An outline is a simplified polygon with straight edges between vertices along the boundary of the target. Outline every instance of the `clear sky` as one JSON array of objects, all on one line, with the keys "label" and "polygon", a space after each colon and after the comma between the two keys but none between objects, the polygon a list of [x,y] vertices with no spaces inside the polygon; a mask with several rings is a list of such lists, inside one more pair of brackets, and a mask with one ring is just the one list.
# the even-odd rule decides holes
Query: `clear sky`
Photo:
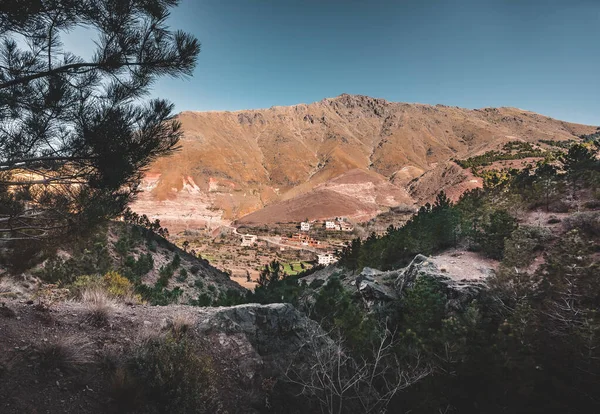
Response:
[{"label": "clear sky", "polygon": [[493,106],[514,106],[569,121],[600,125],[600,0],[182,0],[181,5],[172,13],[171,27],[195,33],[203,45],[194,78],[185,80],[162,79],[156,84],[155,93],[174,102],[177,110],[233,110],[308,103],[345,93],[370,95],[394,101],[452,105],[470,108]]}]

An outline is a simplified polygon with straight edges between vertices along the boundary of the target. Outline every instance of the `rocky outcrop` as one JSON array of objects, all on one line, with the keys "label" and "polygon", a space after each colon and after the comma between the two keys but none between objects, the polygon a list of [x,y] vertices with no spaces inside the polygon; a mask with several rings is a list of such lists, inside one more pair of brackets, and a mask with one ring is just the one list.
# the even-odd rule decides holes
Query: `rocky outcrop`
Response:
[{"label": "rocky outcrop", "polygon": [[329,339],[316,322],[309,319],[289,304],[272,304],[266,305],[247,304],[230,307],[204,308],[197,323],[198,330],[230,360],[234,361],[243,384],[249,385],[256,379],[278,376],[285,372],[291,361],[302,353],[305,345],[316,338],[325,344]]},{"label": "rocky outcrop", "polygon": [[437,281],[445,287],[445,292],[448,298],[447,307],[457,309],[462,307],[476,298],[485,286],[485,282],[470,280],[459,280],[450,277],[439,269],[428,257],[418,254],[408,266],[399,272],[394,284],[396,290],[400,295],[406,289],[410,289],[418,279],[423,277],[430,278]]},{"label": "rocky outcrop", "polygon": [[350,285],[355,287],[366,307],[370,309],[399,299],[405,291],[411,289],[417,280],[424,277],[432,279],[440,283],[444,288],[448,301],[447,305],[449,309],[460,309],[477,297],[486,284],[480,280],[457,279],[440,269],[429,257],[418,254],[408,266],[402,269],[387,271],[382,271],[366,267],[357,277],[351,278]]},{"label": "rocky outcrop", "polygon": [[370,309],[379,304],[393,301],[398,299],[398,294],[393,288],[382,283],[387,272],[382,272],[378,270],[365,267],[358,277],[351,284],[355,285],[366,306]]}]

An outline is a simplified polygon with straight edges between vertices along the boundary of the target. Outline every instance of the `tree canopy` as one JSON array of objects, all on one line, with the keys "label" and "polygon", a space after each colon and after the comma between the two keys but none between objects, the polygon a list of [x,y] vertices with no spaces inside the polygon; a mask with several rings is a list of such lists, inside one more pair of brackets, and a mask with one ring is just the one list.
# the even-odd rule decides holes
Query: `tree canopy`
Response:
[{"label": "tree canopy", "polygon": [[[170,30],[167,24],[170,9],[178,5],[178,0],[5,0],[0,3],[0,243],[46,238],[56,233],[119,215],[135,193],[142,173],[152,160],[175,150],[181,134],[179,123],[172,118],[173,105],[163,99],[147,99],[151,86],[159,76],[184,77],[192,74],[200,48],[198,40],[188,33]],[[88,56],[78,56],[64,47],[63,39],[81,33],[93,36],[94,45]]]}]

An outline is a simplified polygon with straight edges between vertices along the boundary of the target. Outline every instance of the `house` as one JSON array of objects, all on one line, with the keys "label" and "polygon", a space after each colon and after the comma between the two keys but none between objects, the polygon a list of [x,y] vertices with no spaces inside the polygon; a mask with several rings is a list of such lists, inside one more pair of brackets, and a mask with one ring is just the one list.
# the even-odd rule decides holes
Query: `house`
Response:
[{"label": "house", "polygon": [[334,263],[335,263],[339,260],[331,253],[328,253],[324,254],[319,254],[318,257],[318,264],[323,265],[328,265]]},{"label": "house", "polygon": [[251,246],[255,243],[257,242],[257,237],[258,236],[254,235],[247,234],[242,236],[241,245],[242,246]]},{"label": "house", "polygon": [[339,230],[339,225],[337,225],[335,221],[326,221],[325,224],[325,228],[328,230]]},{"label": "house", "polygon": [[301,231],[309,231],[311,226],[309,222],[301,222],[300,227]]},{"label": "house", "polygon": [[346,221],[340,221],[339,224],[341,230],[346,232],[350,232],[354,230],[354,226],[350,223]]},{"label": "house", "polygon": [[321,241],[315,239],[306,234],[297,233],[289,237],[282,237],[282,241],[285,241],[306,246],[315,247],[321,247]]}]

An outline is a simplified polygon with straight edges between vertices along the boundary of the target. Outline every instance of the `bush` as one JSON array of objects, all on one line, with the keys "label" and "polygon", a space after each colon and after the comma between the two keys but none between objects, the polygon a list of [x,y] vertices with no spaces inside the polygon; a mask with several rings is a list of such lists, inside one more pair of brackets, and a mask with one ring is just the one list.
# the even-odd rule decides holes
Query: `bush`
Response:
[{"label": "bush", "polygon": [[215,384],[216,373],[212,368],[210,359],[201,356],[199,351],[186,335],[175,336],[169,335],[162,337],[155,337],[147,340],[132,351],[131,356],[120,369],[115,372],[112,390],[115,401],[120,410],[128,410],[147,413],[215,413],[222,410]]},{"label": "bush", "polygon": [[507,212],[503,210],[495,210],[490,214],[489,219],[481,226],[481,230],[476,231],[475,239],[479,247],[486,256],[498,260],[502,260],[504,253],[504,247],[505,241],[517,227],[516,219]]},{"label": "bush", "polygon": [[217,300],[213,302],[213,306],[233,306],[241,304],[246,303],[246,296],[238,290],[233,289],[229,289],[225,292],[221,292]]},{"label": "bush", "polygon": [[534,226],[521,226],[512,233],[510,237],[505,242],[503,263],[507,266],[525,267],[529,265],[533,260],[537,251],[543,250],[543,248],[553,237],[551,232],[547,228]]},{"label": "bush", "polygon": [[83,291],[81,299],[85,305],[87,310],[86,321],[91,324],[97,326],[103,326],[107,325],[116,305],[114,299],[107,294],[107,291],[100,287],[88,287]]},{"label": "bush", "polygon": [[181,262],[181,258],[178,253],[176,253],[171,263],[173,269],[177,269],[180,266]]},{"label": "bush", "polygon": [[593,200],[583,203],[584,208],[592,210],[599,209],[600,209],[600,200]]},{"label": "bush", "polygon": [[83,368],[86,364],[90,364],[93,360],[91,351],[88,344],[75,336],[59,336],[47,342],[42,343],[37,351],[37,355],[40,366],[44,369],[49,370],[54,370],[58,369],[64,372],[70,372],[77,371]]},{"label": "bush", "polygon": [[153,256],[149,253],[144,254],[140,254],[137,260],[131,255],[126,257],[124,262],[125,270],[128,274],[126,275],[131,279],[137,280],[141,277],[145,275],[154,268],[154,261]]},{"label": "bush", "polygon": [[315,279],[307,286],[312,289],[317,289],[322,286],[326,282],[322,279]]},{"label": "bush", "polygon": [[188,274],[185,268],[181,268],[178,276],[177,279],[178,282],[185,282],[187,279]]},{"label": "bush", "polygon": [[158,285],[152,287],[142,284],[139,285],[137,285],[136,290],[142,298],[148,302],[153,305],[165,306],[170,304],[176,302],[183,293],[183,291],[178,287],[173,288],[175,289],[169,290]]},{"label": "bush", "polygon": [[68,288],[71,295],[76,298],[81,298],[85,290],[92,288],[101,287],[102,283],[100,277],[96,276],[82,275],[78,276]]},{"label": "bush", "polygon": [[202,279],[198,278],[194,281],[194,286],[199,289],[203,289],[204,285],[204,283]]},{"label": "bush", "polygon": [[173,268],[169,265],[165,266],[162,266],[159,270],[159,277],[156,282],[155,286],[162,288],[164,288],[168,286],[169,280],[173,275]]},{"label": "bush", "polygon": [[133,296],[133,286],[131,282],[126,278],[117,272],[111,271],[105,274],[102,278],[102,283],[108,293],[112,296],[118,298],[124,299],[129,298]]},{"label": "bush", "polygon": [[581,231],[587,235],[596,237],[600,236],[600,212],[582,212],[574,214],[564,219],[564,225],[567,230],[577,229]]},{"label": "bush", "polygon": [[201,293],[196,300],[191,300],[189,305],[203,307],[211,306],[213,302],[212,297],[206,293]]},{"label": "bush", "polygon": [[133,284],[126,278],[119,273],[114,271],[109,271],[102,277],[86,275],[78,276],[69,287],[69,291],[72,296],[76,298],[82,299],[85,292],[89,290],[101,290],[112,299],[117,299],[123,301],[127,301],[138,302],[140,297],[136,297]]}]

